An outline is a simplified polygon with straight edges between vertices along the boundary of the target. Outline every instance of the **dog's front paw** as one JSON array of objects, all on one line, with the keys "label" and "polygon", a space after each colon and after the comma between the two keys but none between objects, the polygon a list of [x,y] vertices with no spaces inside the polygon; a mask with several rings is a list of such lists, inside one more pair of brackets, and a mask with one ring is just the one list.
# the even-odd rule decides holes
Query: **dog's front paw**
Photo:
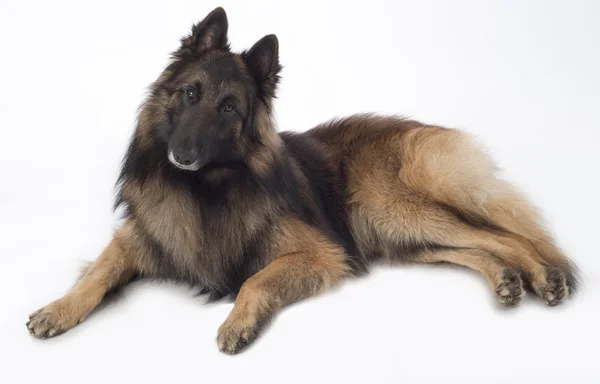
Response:
[{"label": "dog's front paw", "polygon": [[220,351],[232,355],[240,352],[257,338],[265,321],[258,321],[255,316],[241,315],[235,315],[232,313],[219,329],[217,340]]},{"label": "dog's front paw", "polygon": [[62,334],[84,320],[84,316],[79,316],[68,299],[63,298],[53,302],[31,314],[26,325],[31,335],[40,339],[50,338]]}]

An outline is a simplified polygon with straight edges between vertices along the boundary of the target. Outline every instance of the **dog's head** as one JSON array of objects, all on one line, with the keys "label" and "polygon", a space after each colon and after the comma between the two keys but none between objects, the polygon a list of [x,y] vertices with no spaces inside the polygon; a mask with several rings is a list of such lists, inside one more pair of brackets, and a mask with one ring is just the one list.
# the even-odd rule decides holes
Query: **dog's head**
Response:
[{"label": "dog's head", "polygon": [[230,52],[227,35],[228,25],[225,11],[221,8],[216,8],[203,21],[193,26],[191,34],[182,39],[180,48],[173,54],[173,60],[153,85],[151,94],[141,111],[136,134],[141,145],[157,147],[174,167],[188,171],[226,167],[232,163],[246,161],[253,158],[253,152],[259,144],[271,145],[277,140],[275,131],[271,123],[271,106],[279,78],[278,41],[275,35],[268,35],[259,40],[252,48],[239,54]]}]

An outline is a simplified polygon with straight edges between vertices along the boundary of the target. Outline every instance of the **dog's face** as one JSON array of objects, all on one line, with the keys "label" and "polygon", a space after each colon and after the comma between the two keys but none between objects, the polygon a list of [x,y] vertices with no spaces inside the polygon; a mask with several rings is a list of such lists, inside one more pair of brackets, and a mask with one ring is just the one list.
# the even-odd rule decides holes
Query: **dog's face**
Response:
[{"label": "dog's face", "polygon": [[186,65],[182,73],[175,77],[170,86],[175,99],[170,110],[171,129],[167,132],[168,142],[168,158],[177,167],[187,170],[197,170],[212,162],[227,162],[241,155],[237,150],[236,141],[243,139],[242,136],[251,132],[244,132],[244,127],[248,125],[252,105],[254,90],[253,83],[234,55],[211,51]]},{"label": "dog's face", "polygon": [[189,171],[197,171],[206,167],[219,167],[244,158],[249,142],[256,139],[256,115],[259,108],[270,109],[271,100],[274,96],[279,71],[277,38],[272,35],[264,37],[249,50],[239,55],[230,52],[227,40],[227,19],[224,11],[220,7],[212,12],[201,22],[193,27],[191,35],[183,39],[180,49],[174,53],[174,61],[155,84],[150,105],[161,105],[163,114],[162,123],[154,129],[154,139],[166,144],[166,156],[175,167]]}]

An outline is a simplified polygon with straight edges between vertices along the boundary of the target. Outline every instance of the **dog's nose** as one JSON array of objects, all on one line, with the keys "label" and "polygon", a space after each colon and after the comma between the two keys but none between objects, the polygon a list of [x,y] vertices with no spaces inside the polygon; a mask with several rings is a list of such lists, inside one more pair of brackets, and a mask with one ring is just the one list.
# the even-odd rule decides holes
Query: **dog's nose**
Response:
[{"label": "dog's nose", "polygon": [[196,151],[192,150],[177,150],[177,149],[173,151],[173,156],[174,158],[179,164],[184,165],[190,165],[196,161],[198,157],[198,155]]}]

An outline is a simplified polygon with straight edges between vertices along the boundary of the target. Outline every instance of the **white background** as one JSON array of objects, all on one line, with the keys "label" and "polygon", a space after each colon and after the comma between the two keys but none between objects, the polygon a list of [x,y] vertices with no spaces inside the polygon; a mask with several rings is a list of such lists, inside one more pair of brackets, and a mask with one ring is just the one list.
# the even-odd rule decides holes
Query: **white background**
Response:
[{"label": "white background", "polygon": [[[0,153],[0,299],[0,383],[126,383],[249,382],[272,383],[528,382],[600,383],[598,346],[600,342],[600,259],[598,253],[600,110],[600,1],[366,1],[362,2],[206,1],[104,1],[95,3],[51,0],[2,2],[0,14],[0,124],[2,149]],[[136,283],[126,290],[122,299],[90,317],[84,324],[53,340],[41,341],[31,338],[24,327],[29,313],[63,294],[72,284],[81,261],[94,259],[109,239],[117,219],[112,212],[113,185],[147,85],[157,77],[183,34],[217,5],[224,6],[229,16],[232,48],[245,49],[265,34],[275,33],[279,36],[283,78],[276,109],[281,130],[304,130],[333,117],[366,111],[403,114],[426,122],[461,128],[476,135],[491,151],[509,178],[525,191],[543,211],[560,244],[582,269],[584,277],[580,294],[560,307],[548,308],[530,294],[517,309],[505,310],[498,305],[483,278],[472,271],[446,266],[415,266],[390,269],[378,268],[367,278],[345,283],[336,290],[286,309],[251,349],[233,358],[218,352],[215,333],[233,305],[226,303],[207,305],[184,285]]]}]

